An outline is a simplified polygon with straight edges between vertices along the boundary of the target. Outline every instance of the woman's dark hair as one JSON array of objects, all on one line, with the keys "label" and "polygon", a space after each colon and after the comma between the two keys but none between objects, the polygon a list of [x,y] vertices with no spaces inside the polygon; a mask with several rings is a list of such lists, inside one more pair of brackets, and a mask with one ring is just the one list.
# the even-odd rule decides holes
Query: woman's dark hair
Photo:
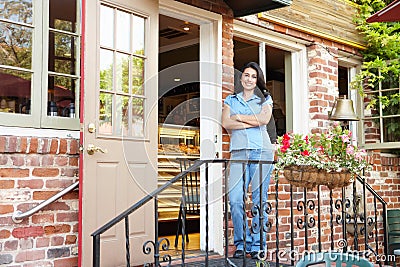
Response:
[{"label": "woman's dark hair", "polygon": [[242,73],[243,73],[245,69],[250,68],[254,69],[257,73],[257,80],[256,85],[257,85],[254,91],[254,94],[261,98],[261,102],[258,104],[261,104],[265,102],[265,98],[270,94],[266,86],[266,82],[265,81],[263,72],[259,65],[255,62],[249,62],[243,66],[241,71],[237,75],[235,85],[235,93],[238,93],[243,91],[244,89],[240,81]]}]

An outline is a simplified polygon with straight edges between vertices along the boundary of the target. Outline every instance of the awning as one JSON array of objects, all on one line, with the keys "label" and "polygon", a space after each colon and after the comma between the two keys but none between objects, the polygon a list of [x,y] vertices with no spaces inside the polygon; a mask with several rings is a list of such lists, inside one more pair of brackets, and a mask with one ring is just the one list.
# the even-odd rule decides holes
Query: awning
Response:
[{"label": "awning", "polygon": [[370,23],[373,22],[395,22],[400,21],[400,0],[396,0],[391,3],[387,6],[374,14],[367,19],[366,21]]},{"label": "awning", "polygon": [[293,0],[224,0],[228,6],[232,9],[235,17],[239,17],[257,13],[270,10],[279,8],[291,5],[292,1]]}]

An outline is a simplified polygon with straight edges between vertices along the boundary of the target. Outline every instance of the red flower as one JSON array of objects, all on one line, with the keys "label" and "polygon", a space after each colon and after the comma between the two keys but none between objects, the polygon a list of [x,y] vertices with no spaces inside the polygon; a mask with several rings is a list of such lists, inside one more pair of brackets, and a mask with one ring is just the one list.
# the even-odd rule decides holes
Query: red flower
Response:
[{"label": "red flower", "polygon": [[309,156],[309,151],[307,150],[303,151],[301,153],[302,156]]}]

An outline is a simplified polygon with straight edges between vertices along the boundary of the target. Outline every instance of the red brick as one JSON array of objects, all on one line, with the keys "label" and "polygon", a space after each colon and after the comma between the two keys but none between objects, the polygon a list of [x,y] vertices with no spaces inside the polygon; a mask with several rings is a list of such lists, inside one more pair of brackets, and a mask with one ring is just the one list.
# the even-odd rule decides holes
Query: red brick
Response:
[{"label": "red brick", "polygon": [[36,238],[36,247],[39,248],[44,247],[48,247],[50,243],[50,238],[44,237],[40,237],[42,238]]},{"label": "red brick", "polygon": [[15,259],[15,263],[16,262],[33,261],[43,259],[45,258],[45,251],[43,250],[35,250],[31,251],[25,251],[18,253]]},{"label": "red brick", "polygon": [[12,164],[15,166],[23,166],[25,163],[25,157],[20,155],[13,155],[10,157],[12,161]]},{"label": "red brick", "polygon": [[57,223],[58,222],[74,222],[78,221],[78,212],[70,212],[66,213],[58,213],[56,216]]},{"label": "red brick", "polygon": [[67,140],[65,139],[61,139],[60,141],[59,150],[59,154],[66,154],[67,150]]},{"label": "red brick", "polygon": [[72,244],[76,244],[77,238],[77,236],[75,235],[67,235],[65,240],[65,244],[67,245]]},{"label": "red brick", "polygon": [[13,205],[0,205],[0,214],[5,214],[14,212],[14,209]]},{"label": "red brick", "polygon": [[0,153],[4,153],[6,150],[6,137],[4,136],[0,136]]},{"label": "red brick", "polygon": [[39,156],[35,154],[36,155],[31,154],[33,155],[28,155],[26,158],[26,165],[29,166],[40,166],[40,158]]},{"label": "red brick", "polygon": [[69,154],[74,155],[79,154],[79,145],[78,140],[74,139],[72,140],[70,140]]},{"label": "red brick", "polygon": [[37,153],[38,151],[38,139],[36,138],[31,138],[29,144],[29,153]]},{"label": "red brick", "polygon": [[19,152],[24,153],[28,152],[27,151],[27,138],[25,137],[20,137],[20,139]]},{"label": "red brick", "polygon": [[72,184],[72,180],[71,179],[67,179],[63,178],[65,179],[56,179],[46,180],[46,187],[49,188],[65,188]]},{"label": "red brick", "polygon": [[33,179],[29,180],[19,180],[18,183],[18,187],[21,188],[39,189],[43,188],[44,183],[43,180],[39,179]]},{"label": "red brick", "polygon": [[11,153],[15,153],[17,150],[17,138],[15,136],[11,136],[9,137],[8,138],[8,148],[7,152]]},{"label": "red brick", "polygon": [[54,158],[54,161],[55,165],[60,166],[66,166],[68,163],[69,158],[66,156],[58,156]]},{"label": "red brick", "polygon": [[55,177],[59,175],[59,169],[55,168],[35,168],[32,173],[33,176],[42,177]]},{"label": "red brick", "polygon": [[55,191],[36,191],[34,192],[33,193],[33,199],[36,200],[45,200],[51,197],[57,193],[59,192]]},{"label": "red brick", "polygon": [[64,199],[78,199],[79,197],[79,191],[77,190],[73,190],[75,191],[72,191],[67,194],[66,194],[61,198]]},{"label": "red brick", "polygon": [[58,148],[59,140],[57,139],[52,139],[51,142],[50,149],[50,153],[52,154],[56,154],[58,150]]},{"label": "red brick", "polygon": [[51,239],[51,246],[60,246],[64,244],[64,237],[60,236],[53,236]]},{"label": "red brick", "polygon": [[52,211],[59,210],[70,210],[70,207],[64,202],[57,201],[57,202],[52,203],[47,206],[43,208],[43,211],[54,210]]},{"label": "red brick", "polygon": [[43,138],[39,139],[39,144],[40,144],[39,148],[38,153],[46,154],[49,153],[50,149],[49,148],[49,139],[47,138]]},{"label": "red brick", "polygon": [[0,171],[0,177],[14,177],[18,178],[25,177],[29,177],[29,169],[11,168],[1,168]]},{"label": "red brick", "polygon": [[13,237],[17,238],[21,238],[34,237],[41,236],[44,234],[44,230],[43,227],[37,226],[30,226],[32,227],[28,227],[14,228],[12,232]]},{"label": "red brick", "polygon": [[0,239],[6,239],[10,237],[11,233],[7,230],[0,230]]},{"label": "red brick", "polygon": [[14,180],[0,180],[0,189],[7,189],[14,188],[14,182],[15,184]]},{"label": "red brick", "polygon": [[8,161],[8,156],[4,155],[0,155],[0,165],[6,165]]},{"label": "red brick", "polygon": [[79,161],[79,157],[70,157],[69,160],[69,165],[72,166],[78,166]]},{"label": "red brick", "polygon": [[53,223],[54,221],[54,214],[43,214],[39,213],[32,216],[32,223],[35,224],[44,224]]},{"label": "red brick", "polygon": [[44,155],[42,158],[42,166],[53,166],[54,164],[54,156],[52,155]]},{"label": "red brick", "polygon": [[45,234],[48,235],[62,233],[66,233],[70,232],[71,228],[71,226],[66,224],[61,224],[63,225],[57,225],[45,226],[44,229]]},{"label": "red brick", "polygon": [[17,250],[18,246],[18,240],[13,240],[11,241],[6,241],[4,244],[4,250],[7,251],[13,251]]},{"label": "red brick", "polygon": [[72,258],[70,258],[56,259],[54,262],[54,267],[77,267],[78,265],[78,258],[76,257]]}]

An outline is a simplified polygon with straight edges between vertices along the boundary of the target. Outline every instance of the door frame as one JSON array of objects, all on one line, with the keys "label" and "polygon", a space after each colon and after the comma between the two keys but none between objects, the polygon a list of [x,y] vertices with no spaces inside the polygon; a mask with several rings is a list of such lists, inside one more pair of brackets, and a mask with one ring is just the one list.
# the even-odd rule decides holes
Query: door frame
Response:
[{"label": "door frame", "polygon": [[[214,158],[217,152],[221,156],[222,146],[222,129],[220,124],[222,111],[222,15],[214,13],[192,6],[172,0],[160,0],[159,5],[159,13],[171,17],[186,21],[195,24],[200,25],[200,76],[200,159],[207,159]],[[223,213],[222,190],[221,167],[216,166],[213,168],[209,169],[209,203],[211,203],[208,208],[209,214],[208,230],[213,235],[209,235],[209,250],[222,254],[223,252]],[[200,245],[201,249],[205,249],[205,241],[206,225],[205,216],[200,216]],[[205,215],[205,206],[204,189],[205,173],[202,169],[200,177],[201,191],[201,214]]]}]

